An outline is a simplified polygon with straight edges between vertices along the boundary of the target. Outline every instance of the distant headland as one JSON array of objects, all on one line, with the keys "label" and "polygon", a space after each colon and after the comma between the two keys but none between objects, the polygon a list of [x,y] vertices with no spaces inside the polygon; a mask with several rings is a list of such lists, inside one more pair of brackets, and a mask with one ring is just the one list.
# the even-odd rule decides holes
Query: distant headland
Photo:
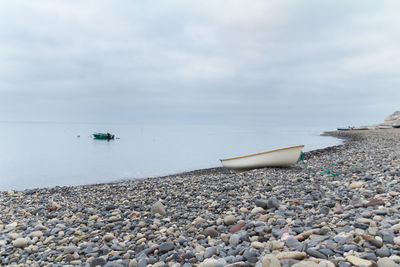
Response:
[{"label": "distant headland", "polygon": [[357,127],[353,126],[343,127],[336,128],[340,131],[359,130],[366,130],[383,129],[400,128],[400,111],[395,111],[394,113],[385,118],[383,123],[378,123],[370,125],[363,126]]},{"label": "distant headland", "polygon": [[395,111],[394,113],[384,119],[384,124],[387,125],[395,125],[400,124],[400,111]]}]

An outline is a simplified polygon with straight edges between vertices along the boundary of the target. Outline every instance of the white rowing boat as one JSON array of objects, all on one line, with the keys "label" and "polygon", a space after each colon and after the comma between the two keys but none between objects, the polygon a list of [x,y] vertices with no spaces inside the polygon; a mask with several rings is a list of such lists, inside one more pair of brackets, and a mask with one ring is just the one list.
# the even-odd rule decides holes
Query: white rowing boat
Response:
[{"label": "white rowing boat", "polygon": [[381,129],[390,129],[393,127],[390,125],[380,125],[376,128]]},{"label": "white rowing boat", "polygon": [[267,151],[235,157],[230,158],[222,159],[221,160],[223,167],[236,170],[246,170],[258,168],[269,167],[288,167],[296,163],[301,155],[301,150],[305,145],[296,145],[298,146],[285,147]]}]

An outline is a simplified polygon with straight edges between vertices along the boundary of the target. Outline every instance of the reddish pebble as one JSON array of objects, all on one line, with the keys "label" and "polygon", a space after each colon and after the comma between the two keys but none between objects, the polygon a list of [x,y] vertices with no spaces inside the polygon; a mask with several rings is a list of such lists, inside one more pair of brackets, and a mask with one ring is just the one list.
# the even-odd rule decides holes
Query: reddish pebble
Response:
[{"label": "reddish pebble", "polygon": [[150,248],[149,249],[147,252],[149,254],[153,253],[155,250],[159,248],[159,246],[158,245],[154,245]]},{"label": "reddish pebble", "polygon": [[189,259],[189,262],[193,264],[198,262],[198,259],[194,257],[194,258]]},{"label": "reddish pebble", "polygon": [[386,203],[383,200],[379,199],[373,199],[363,204],[364,207],[375,206],[379,205],[383,205]]},{"label": "reddish pebble", "polygon": [[49,211],[54,211],[58,208],[57,207],[53,205],[54,206],[48,206],[47,209]]},{"label": "reddish pebble", "polygon": [[230,231],[228,231],[232,234],[233,234],[241,230],[241,228],[242,228],[247,224],[243,223],[239,223],[231,227]]},{"label": "reddish pebble", "polygon": [[390,194],[389,195],[393,197],[400,195],[400,192],[392,191],[388,193]]},{"label": "reddish pebble", "polygon": [[343,214],[343,211],[341,205],[338,203],[336,203],[334,209],[334,214]]},{"label": "reddish pebble", "polygon": [[298,235],[294,237],[299,241],[300,241],[300,242],[305,240],[305,237],[302,235]]}]

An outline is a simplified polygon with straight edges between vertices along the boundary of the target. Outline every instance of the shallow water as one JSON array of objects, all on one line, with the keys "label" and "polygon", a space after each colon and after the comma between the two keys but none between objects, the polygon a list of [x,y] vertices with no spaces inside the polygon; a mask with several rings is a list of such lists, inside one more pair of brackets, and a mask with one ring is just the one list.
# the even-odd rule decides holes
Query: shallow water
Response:
[{"label": "shallow water", "polygon": [[[203,125],[190,126],[186,125],[165,126],[151,125],[141,126],[129,124],[107,124],[49,123],[18,123],[2,122],[0,126],[0,190],[21,190],[30,188],[88,184],[116,181],[124,179],[140,178],[171,174],[196,169],[222,166],[218,159],[268,150],[285,146],[304,144],[306,151],[338,144],[340,140],[330,137],[319,136],[321,131],[328,130],[321,127],[285,128],[255,126],[251,127]],[[95,132],[108,132],[116,134],[117,139],[109,141],[94,140],[91,135]]]}]

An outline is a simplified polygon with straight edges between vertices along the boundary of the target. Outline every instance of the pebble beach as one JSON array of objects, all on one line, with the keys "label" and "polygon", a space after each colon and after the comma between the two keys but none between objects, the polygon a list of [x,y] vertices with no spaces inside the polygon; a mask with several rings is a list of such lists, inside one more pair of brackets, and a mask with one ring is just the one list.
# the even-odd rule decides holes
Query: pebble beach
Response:
[{"label": "pebble beach", "polygon": [[124,181],[114,183],[82,186],[46,188],[21,191],[0,191],[0,266],[106,266],[171,267],[190,266],[211,267],[218,266],[297,267],[400,266],[400,129],[359,131],[329,132],[324,134],[343,139],[343,144],[304,153],[304,162],[299,162],[291,168],[268,168],[236,173],[223,168],[206,169],[163,177]]}]

